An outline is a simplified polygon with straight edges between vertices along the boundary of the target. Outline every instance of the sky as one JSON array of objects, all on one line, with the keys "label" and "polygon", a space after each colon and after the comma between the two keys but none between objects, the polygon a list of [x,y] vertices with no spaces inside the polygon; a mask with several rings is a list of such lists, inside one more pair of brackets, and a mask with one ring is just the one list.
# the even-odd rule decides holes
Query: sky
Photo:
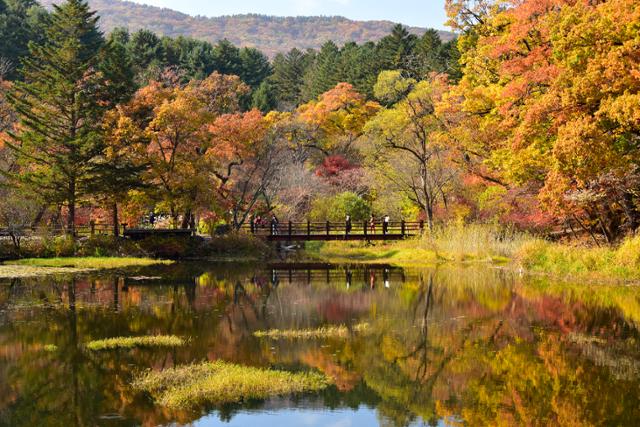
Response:
[{"label": "sky", "polygon": [[406,25],[444,29],[448,28],[444,25],[446,18],[444,10],[444,0],[132,0],[139,3],[168,8],[192,15],[214,16],[253,13],[280,16],[338,15],[357,20],[388,20],[402,23]]}]

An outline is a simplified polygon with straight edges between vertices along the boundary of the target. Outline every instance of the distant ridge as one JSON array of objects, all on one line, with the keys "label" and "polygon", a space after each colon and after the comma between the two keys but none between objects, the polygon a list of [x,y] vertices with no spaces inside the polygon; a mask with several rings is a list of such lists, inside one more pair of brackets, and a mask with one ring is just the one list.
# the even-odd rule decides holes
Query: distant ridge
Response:
[{"label": "distant ridge", "polygon": [[[98,11],[101,18],[100,25],[106,33],[117,27],[124,27],[134,31],[145,28],[160,34],[175,37],[182,35],[209,41],[213,43],[225,38],[237,45],[255,47],[272,57],[279,52],[285,52],[295,47],[300,49],[319,48],[325,41],[332,40],[340,45],[353,40],[360,44],[369,41],[376,41],[388,35],[395,23],[388,21],[355,21],[342,17],[279,17],[251,14],[214,17],[192,16],[170,9],[117,0],[88,0],[91,7]],[[408,27],[410,32],[420,35],[427,29],[416,27]],[[453,38],[453,33],[439,31],[444,41]],[[47,7],[62,0],[41,0],[42,4]]]}]

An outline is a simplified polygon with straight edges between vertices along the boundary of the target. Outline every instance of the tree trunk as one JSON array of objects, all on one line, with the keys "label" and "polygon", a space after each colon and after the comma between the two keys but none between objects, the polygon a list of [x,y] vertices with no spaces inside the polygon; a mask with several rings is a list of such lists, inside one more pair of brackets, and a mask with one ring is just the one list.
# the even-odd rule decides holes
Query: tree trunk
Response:
[{"label": "tree trunk", "polygon": [[187,210],[184,215],[182,220],[181,227],[183,229],[188,229],[191,222],[191,216],[192,214],[190,210]]},{"label": "tree trunk", "polygon": [[112,213],[113,231],[114,237],[119,237],[120,232],[119,231],[119,226],[118,207],[117,202],[114,201],[112,205]]},{"label": "tree trunk", "polygon": [[76,197],[75,180],[71,180],[69,187],[68,204],[67,230],[67,233],[73,237],[75,237],[75,225]]},{"label": "tree trunk", "polygon": [[433,209],[431,206],[427,206],[425,210],[427,215],[427,221],[429,229],[430,232],[433,233],[434,224],[433,221]]},{"label": "tree trunk", "polygon": [[622,199],[622,205],[628,220],[630,229],[634,234],[640,223],[638,209],[633,201],[633,195],[628,192],[624,192]]}]

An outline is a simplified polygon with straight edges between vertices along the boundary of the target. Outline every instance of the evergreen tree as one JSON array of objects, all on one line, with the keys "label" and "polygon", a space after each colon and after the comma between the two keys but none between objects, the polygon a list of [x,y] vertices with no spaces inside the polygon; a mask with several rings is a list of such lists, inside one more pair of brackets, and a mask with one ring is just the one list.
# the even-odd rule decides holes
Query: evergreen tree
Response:
[{"label": "evergreen tree", "polygon": [[110,37],[102,50],[97,67],[105,81],[105,92],[102,98],[108,101],[109,105],[115,105],[128,102],[136,90],[135,77],[132,61],[128,54],[126,44],[122,43],[122,39],[117,36],[115,37]]},{"label": "evergreen tree", "polygon": [[338,74],[341,80],[352,84],[358,92],[370,99],[374,98],[373,89],[381,69],[376,53],[376,45],[371,41],[360,46],[352,42],[345,44],[341,51],[339,69]]},{"label": "evergreen tree", "polygon": [[342,79],[339,73],[340,50],[334,42],[328,41],[322,47],[320,51],[315,57],[313,64],[308,68],[304,78],[303,102],[315,99],[321,94],[334,87]]},{"label": "evergreen tree", "polygon": [[314,57],[310,53],[306,53],[294,48],[285,55],[279,54],[274,58],[273,65],[274,71],[271,80],[279,108],[283,110],[292,109],[299,105],[302,99],[302,92],[304,81],[304,75]]},{"label": "evergreen tree", "polygon": [[252,98],[252,107],[260,110],[265,114],[275,109],[277,105],[277,99],[276,99],[272,85],[265,79],[260,85],[253,93]]},{"label": "evergreen tree", "polygon": [[157,73],[158,69],[164,68],[164,53],[160,38],[154,33],[148,30],[141,30],[134,33],[131,37],[127,47],[132,63],[134,71],[140,83],[145,84],[153,74]]},{"label": "evergreen tree", "polygon": [[242,62],[240,58],[240,50],[229,41],[225,39],[219,42],[214,48],[213,52],[215,64],[215,70],[222,74],[240,76],[242,72]]},{"label": "evergreen tree", "polygon": [[20,122],[20,132],[11,136],[15,140],[7,145],[14,149],[23,171],[19,178],[50,203],[65,204],[68,208],[67,228],[69,233],[75,233],[75,212],[77,203],[87,192],[88,185],[95,176],[94,160],[102,151],[100,126],[103,113],[110,106],[101,97],[107,92],[105,83],[98,69],[104,40],[97,28],[98,19],[84,0],[68,0],[60,6],[55,5],[50,18],[50,24],[45,30],[45,42],[30,44],[30,57],[24,61],[22,72],[24,81],[15,84],[9,96],[10,101],[17,112]]},{"label": "evergreen tree", "polygon": [[263,81],[271,75],[272,71],[268,57],[256,48],[244,48],[240,50],[241,70],[240,77],[245,83],[255,90],[260,86]]},{"label": "evergreen tree", "polygon": [[5,77],[11,79],[17,77],[16,70],[20,62],[21,58],[26,56],[29,52],[28,47],[29,42],[34,41],[39,41],[43,38],[41,29],[44,25],[47,13],[35,0],[0,0],[0,58],[11,68]]},{"label": "evergreen tree", "polygon": [[417,37],[409,32],[403,25],[397,24],[392,30],[391,34],[383,38],[378,44],[377,49],[382,68],[386,70],[406,69],[409,61],[414,52],[417,42]]}]

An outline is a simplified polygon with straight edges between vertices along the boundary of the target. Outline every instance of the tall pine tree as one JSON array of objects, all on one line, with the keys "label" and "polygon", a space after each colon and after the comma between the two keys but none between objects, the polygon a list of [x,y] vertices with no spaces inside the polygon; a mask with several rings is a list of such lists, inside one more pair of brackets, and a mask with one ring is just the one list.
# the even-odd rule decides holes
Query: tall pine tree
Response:
[{"label": "tall pine tree", "polygon": [[68,208],[67,231],[75,235],[75,216],[77,203],[88,191],[88,186],[95,177],[95,159],[103,151],[100,124],[104,110],[110,105],[102,99],[109,92],[104,77],[98,70],[104,40],[97,28],[98,19],[84,0],[68,0],[60,6],[55,6],[42,43],[30,45],[30,57],[24,61],[22,72],[24,81],[15,84],[9,98],[18,114],[20,122],[20,131],[13,135],[13,141],[9,144],[15,151],[23,171],[19,177],[31,188],[39,193],[49,202],[59,205],[65,204]]}]

